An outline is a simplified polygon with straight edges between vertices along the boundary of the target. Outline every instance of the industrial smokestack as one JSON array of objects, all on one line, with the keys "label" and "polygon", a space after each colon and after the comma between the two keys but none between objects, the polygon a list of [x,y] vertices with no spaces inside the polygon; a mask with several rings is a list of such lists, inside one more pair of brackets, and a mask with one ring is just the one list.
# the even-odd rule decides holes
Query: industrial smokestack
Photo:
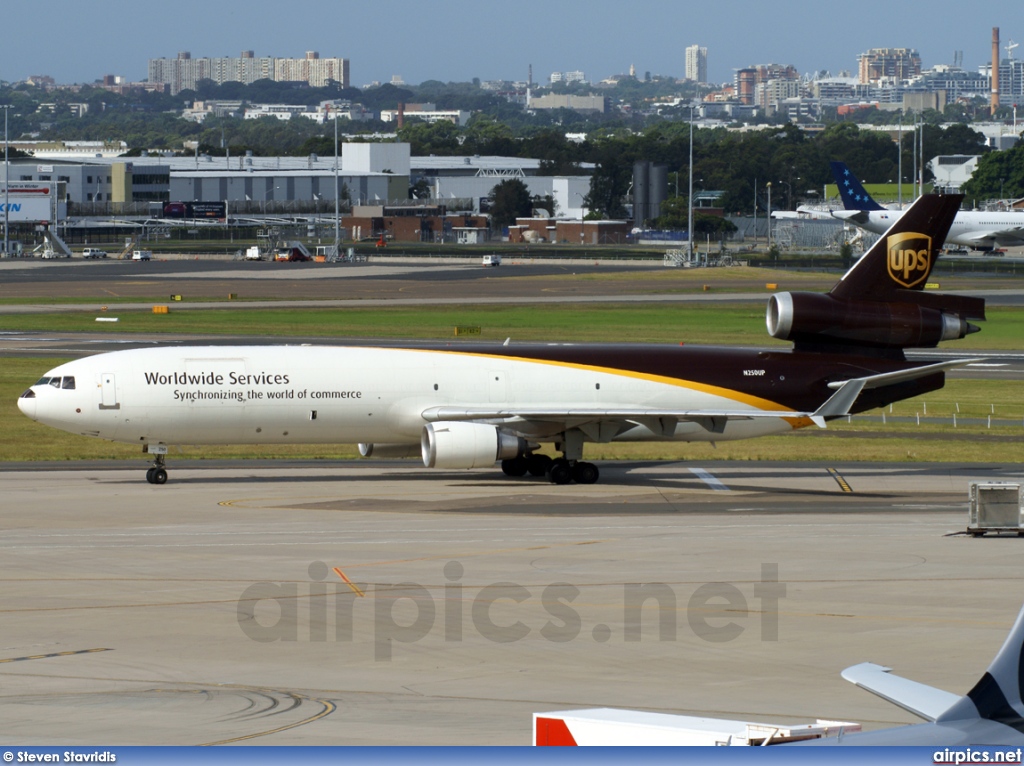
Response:
[{"label": "industrial smokestack", "polygon": [[999,97],[999,45],[1000,41],[999,36],[999,27],[994,27],[992,31],[992,61],[991,84],[991,112],[994,115],[1000,104]]}]

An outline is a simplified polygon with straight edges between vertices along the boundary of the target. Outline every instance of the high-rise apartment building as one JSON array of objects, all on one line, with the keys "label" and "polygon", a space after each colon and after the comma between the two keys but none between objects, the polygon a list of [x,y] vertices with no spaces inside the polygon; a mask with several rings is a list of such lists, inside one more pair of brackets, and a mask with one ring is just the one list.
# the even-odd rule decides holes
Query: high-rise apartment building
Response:
[{"label": "high-rise apartment building", "polygon": [[905,48],[874,48],[859,56],[859,82],[863,84],[877,84],[885,80],[904,81],[921,74],[921,57],[915,49]]},{"label": "high-rise apartment building", "polygon": [[553,72],[550,76],[550,81],[552,84],[560,82],[573,83],[571,82],[584,83],[586,82],[584,71],[578,71],[560,72]]},{"label": "high-rise apartment building", "polygon": [[766,64],[768,65],[756,65],[736,70],[735,79],[735,91],[740,102],[746,105],[754,105],[757,101],[757,86],[772,80],[789,81],[798,81],[800,77],[798,72],[793,65]]},{"label": "high-rise apartment building", "polygon": [[344,88],[349,87],[349,60],[342,58],[321,58],[317,51],[309,51],[304,58],[255,57],[253,51],[243,51],[239,58],[192,58],[190,52],[180,52],[175,59],[149,59],[148,77],[149,83],[164,83],[169,85],[172,95],[186,89],[194,89],[200,80],[208,79],[218,84],[229,82],[239,82],[249,84],[261,79],[305,82],[314,87],[325,87],[330,81],[338,82]]},{"label": "high-rise apartment building", "polygon": [[700,83],[707,83],[707,48],[696,45],[691,45],[685,49],[685,73],[686,79]]}]

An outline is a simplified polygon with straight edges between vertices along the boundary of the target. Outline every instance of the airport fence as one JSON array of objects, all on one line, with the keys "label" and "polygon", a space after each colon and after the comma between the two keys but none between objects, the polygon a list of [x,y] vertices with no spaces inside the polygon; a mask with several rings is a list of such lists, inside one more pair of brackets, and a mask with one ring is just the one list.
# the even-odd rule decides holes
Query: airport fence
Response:
[{"label": "airport fence", "polygon": [[957,428],[979,428],[990,429],[997,428],[1024,429],[1024,408],[1011,405],[990,403],[986,405],[972,404],[963,406],[958,402],[932,403],[930,409],[927,401],[893,404],[885,408],[871,412],[845,416],[846,423],[856,424],[877,423],[881,425],[897,424],[923,426],[937,426]]}]

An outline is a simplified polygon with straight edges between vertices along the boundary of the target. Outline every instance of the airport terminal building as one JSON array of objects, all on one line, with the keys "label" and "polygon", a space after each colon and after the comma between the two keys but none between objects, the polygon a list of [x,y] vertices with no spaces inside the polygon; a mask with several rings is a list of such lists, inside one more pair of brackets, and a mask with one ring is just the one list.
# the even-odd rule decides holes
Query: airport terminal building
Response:
[{"label": "airport terminal building", "polygon": [[333,212],[335,196],[346,206],[398,204],[409,201],[411,186],[421,180],[427,182],[431,202],[474,215],[485,211],[493,187],[510,178],[520,179],[535,197],[553,197],[556,206],[549,215],[579,219],[586,213],[582,202],[589,192],[592,166],[583,167],[579,176],[541,176],[541,160],[494,156],[412,157],[408,143],[343,143],[337,163],[334,156],[280,157],[257,157],[250,154],[216,157],[206,155],[119,157],[102,152],[69,154],[56,158],[22,158],[11,161],[11,181],[58,183],[60,198],[69,203],[68,215],[102,215],[147,216],[152,202],[226,202],[233,213]]}]

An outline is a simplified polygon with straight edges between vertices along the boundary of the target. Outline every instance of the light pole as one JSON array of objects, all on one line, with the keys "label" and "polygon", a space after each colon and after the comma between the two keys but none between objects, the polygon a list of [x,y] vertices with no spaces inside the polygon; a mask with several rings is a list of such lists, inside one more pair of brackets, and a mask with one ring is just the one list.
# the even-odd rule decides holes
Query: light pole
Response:
[{"label": "light pole", "polygon": [[767,236],[768,250],[770,251],[772,246],[771,229],[771,190],[772,184],[770,181],[766,183],[767,189],[767,225],[768,223]]},{"label": "light pole", "polygon": [[903,152],[902,147],[902,130],[903,110],[901,109],[900,111],[898,137],[898,184],[899,188],[898,193],[898,201],[899,209],[903,210],[902,189],[902,181],[903,177],[902,170],[902,156]]},{"label": "light pole", "polygon": [[575,192],[576,196],[580,197],[581,201],[581,229],[580,234],[581,246],[585,244],[585,227],[586,209],[585,198],[583,194],[579,192]]},{"label": "light pole", "polygon": [[4,164],[5,168],[4,187],[4,246],[3,257],[10,257],[9,240],[9,162],[8,149],[9,145],[8,136],[8,115],[11,105],[3,105],[4,113]]},{"label": "light pole", "polygon": [[694,108],[691,101],[690,108],[689,143],[688,196],[688,262],[692,263],[693,259],[693,112]]},{"label": "light pole", "polygon": [[339,171],[338,156],[338,132],[337,113],[333,114],[334,122],[335,154],[334,172],[335,178],[335,239],[334,243],[335,247],[335,256],[339,256],[340,242],[340,206],[339,179],[338,175]]}]

